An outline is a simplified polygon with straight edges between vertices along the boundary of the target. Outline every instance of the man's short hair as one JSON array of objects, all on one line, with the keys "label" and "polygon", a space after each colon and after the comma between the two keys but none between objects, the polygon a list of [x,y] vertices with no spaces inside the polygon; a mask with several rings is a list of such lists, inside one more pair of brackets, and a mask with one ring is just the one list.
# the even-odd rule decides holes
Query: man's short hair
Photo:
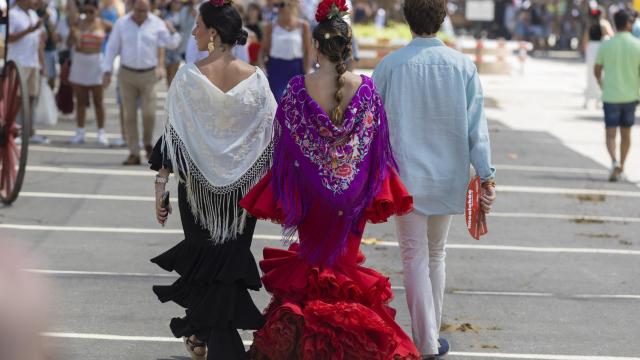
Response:
[{"label": "man's short hair", "polygon": [[405,0],[403,8],[405,17],[412,31],[418,35],[429,35],[437,33],[445,19],[446,15],[446,0]]},{"label": "man's short hair", "polygon": [[616,28],[618,31],[622,31],[626,29],[627,25],[630,23],[632,18],[630,12],[625,9],[623,9],[615,13],[614,17],[614,21]]}]

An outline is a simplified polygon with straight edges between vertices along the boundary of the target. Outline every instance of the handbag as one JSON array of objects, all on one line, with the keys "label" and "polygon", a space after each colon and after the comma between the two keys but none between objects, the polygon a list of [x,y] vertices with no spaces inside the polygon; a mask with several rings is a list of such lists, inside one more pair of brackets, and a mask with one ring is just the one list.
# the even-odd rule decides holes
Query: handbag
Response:
[{"label": "handbag", "polygon": [[480,199],[483,190],[481,180],[479,176],[476,176],[470,181],[467,192],[465,211],[465,217],[468,231],[473,238],[480,241],[480,237],[488,233],[488,229],[486,221],[486,215],[480,204]]},{"label": "handbag", "polygon": [[70,61],[67,60],[61,67],[60,80],[60,85],[57,93],[56,94],[56,104],[59,110],[64,114],[68,114],[72,113],[74,109],[73,94],[73,88],[69,82],[70,66]]}]

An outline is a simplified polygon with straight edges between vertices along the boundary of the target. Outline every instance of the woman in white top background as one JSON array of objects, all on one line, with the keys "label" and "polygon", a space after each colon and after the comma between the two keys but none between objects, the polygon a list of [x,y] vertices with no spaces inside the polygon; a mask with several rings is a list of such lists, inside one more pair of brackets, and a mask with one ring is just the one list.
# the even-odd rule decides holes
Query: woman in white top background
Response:
[{"label": "woman in white top background", "polygon": [[274,6],[278,11],[276,19],[271,23],[265,24],[261,59],[265,65],[271,89],[278,103],[290,79],[297,75],[302,75],[308,73],[312,66],[313,59],[309,56],[312,52],[311,31],[308,22],[298,17],[298,0],[281,0],[275,2]]}]

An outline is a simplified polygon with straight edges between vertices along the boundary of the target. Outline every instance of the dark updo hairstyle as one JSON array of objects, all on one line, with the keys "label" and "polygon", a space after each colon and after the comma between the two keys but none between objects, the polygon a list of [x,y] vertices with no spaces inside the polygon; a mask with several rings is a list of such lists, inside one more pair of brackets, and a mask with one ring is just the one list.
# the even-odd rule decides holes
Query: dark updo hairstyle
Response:
[{"label": "dark updo hairstyle", "polygon": [[92,6],[98,9],[99,7],[99,1],[97,0],[86,0],[82,1],[79,1],[76,3],[78,8],[82,11],[83,10],[85,6]]},{"label": "dark updo hairstyle", "polygon": [[333,17],[325,21],[320,22],[313,32],[313,38],[318,42],[319,46],[318,51],[329,59],[335,66],[338,74],[336,79],[337,89],[335,96],[336,104],[335,108],[329,114],[332,122],[338,126],[342,125],[343,119],[343,111],[340,106],[343,99],[342,89],[345,83],[344,74],[347,70],[347,65],[351,58],[352,44],[352,32],[350,26],[342,19],[338,17]]},{"label": "dark updo hairstyle", "polygon": [[212,28],[216,30],[220,38],[222,43],[232,46],[237,45],[246,45],[248,34],[243,28],[242,18],[235,7],[228,3],[221,6],[214,6],[211,2],[207,1],[200,6],[199,11],[202,18],[203,22],[207,28]]}]

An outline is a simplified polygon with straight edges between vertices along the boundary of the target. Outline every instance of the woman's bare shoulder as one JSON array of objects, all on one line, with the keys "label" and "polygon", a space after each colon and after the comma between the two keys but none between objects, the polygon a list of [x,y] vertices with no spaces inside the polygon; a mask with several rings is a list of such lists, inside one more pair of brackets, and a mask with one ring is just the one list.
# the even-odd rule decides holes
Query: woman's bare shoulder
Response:
[{"label": "woman's bare shoulder", "polygon": [[353,89],[357,89],[362,83],[362,77],[359,75],[349,71],[345,73],[344,78],[345,76],[345,84],[348,88]]},{"label": "woman's bare shoulder", "polygon": [[246,78],[250,76],[254,73],[256,72],[256,67],[238,59],[236,59],[231,65],[231,70],[237,74],[240,78]]}]

